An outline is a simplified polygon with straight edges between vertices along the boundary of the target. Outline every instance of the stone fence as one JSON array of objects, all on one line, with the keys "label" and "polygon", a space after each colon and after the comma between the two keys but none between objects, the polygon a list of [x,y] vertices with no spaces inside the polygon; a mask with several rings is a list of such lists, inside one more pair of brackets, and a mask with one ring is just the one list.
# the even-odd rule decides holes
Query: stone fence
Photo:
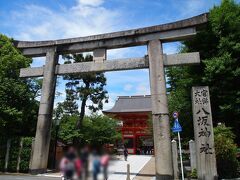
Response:
[{"label": "stone fence", "polygon": [[3,172],[28,172],[29,168],[29,164],[31,156],[32,142],[32,138],[30,137],[13,137],[8,139],[4,138],[0,138],[0,171]]},{"label": "stone fence", "polygon": [[[195,172],[197,167],[196,160],[196,153],[195,142],[192,140],[190,140],[189,143],[189,148],[188,150],[184,149],[182,151],[183,156],[188,158],[184,158],[183,160],[184,170],[185,173],[189,173],[190,174]],[[180,165],[179,152],[177,142],[178,141],[172,140],[172,151],[173,163],[174,179],[179,179],[180,175]]]}]

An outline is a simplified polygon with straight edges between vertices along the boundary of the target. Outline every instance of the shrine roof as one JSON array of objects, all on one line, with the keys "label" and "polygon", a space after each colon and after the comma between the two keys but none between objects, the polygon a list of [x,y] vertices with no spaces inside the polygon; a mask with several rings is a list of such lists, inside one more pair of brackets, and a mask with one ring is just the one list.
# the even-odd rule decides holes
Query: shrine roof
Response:
[{"label": "shrine roof", "polygon": [[143,95],[139,96],[119,96],[114,105],[112,109],[106,110],[102,112],[104,113],[116,113],[133,112],[151,112],[151,96],[149,95]]}]

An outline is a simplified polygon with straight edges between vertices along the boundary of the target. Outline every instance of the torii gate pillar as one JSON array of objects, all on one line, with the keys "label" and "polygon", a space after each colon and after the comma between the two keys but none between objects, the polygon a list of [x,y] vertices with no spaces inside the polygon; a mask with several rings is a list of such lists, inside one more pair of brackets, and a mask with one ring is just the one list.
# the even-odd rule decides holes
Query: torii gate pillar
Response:
[{"label": "torii gate pillar", "polygon": [[30,171],[34,174],[38,173],[42,173],[46,172],[46,169],[48,161],[49,148],[50,144],[51,134],[52,114],[55,93],[56,81],[55,69],[58,61],[58,56],[56,53],[56,49],[57,48],[53,47],[47,51],[46,56],[46,61],[44,69],[44,73],[42,87],[42,91],[39,109],[37,125],[36,132],[34,147],[33,152],[33,157],[31,163]]},{"label": "torii gate pillar", "polygon": [[151,97],[152,105],[152,119],[153,125],[154,147],[155,156],[156,172],[156,180],[167,180],[173,179],[173,171],[171,151],[170,129],[168,108],[166,90],[166,85],[164,71],[164,59],[161,42],[158,40],[153,40],[148,43],[149,66],[150,78]]}]

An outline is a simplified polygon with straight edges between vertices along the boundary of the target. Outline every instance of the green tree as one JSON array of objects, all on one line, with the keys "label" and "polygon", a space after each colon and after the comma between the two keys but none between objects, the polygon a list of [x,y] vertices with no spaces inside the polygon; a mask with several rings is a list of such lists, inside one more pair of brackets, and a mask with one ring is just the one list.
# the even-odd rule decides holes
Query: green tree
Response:
[{"label": "green tree", "polygon": [[217,164],[217,168],[218,174],[220,178],[234,178],[238,177],[238,170],[239,164],[236,157],[237,157],[237,147],[234,141],[235,136],[231,130],[231,128],[229,128],[224,125],[220,125],[214,128],[214,135],[215,147]]},{"label": "green tree", "polygon": [[106,116],[99,115],[85,116],[81,130],[75,128],[76,121],[78,121],[79,116],[75,115],[70,116],[68,115],[64,115],[61,121],[59,134],[60,138],[66,142],[73,143],[76,138],[81,139],[81,145],[88,144],[92,145],[93,146],[101,146],[108,143],[113,143],[118,139],[120,138],[120,134],[117,131],[117,121]]},{"label": "green tree", "polygon": [[38,107],[38,103],[35,99],[38,91],[38,83],[33,80],[20,79],[19,76],[20,68],[24,68],[29,67],[32,60],[23,56],[20,51],[13,46],[13,40],[8,38],[5,36],[0,34],[0,135],[3,136],[26,135],[33,135],[35,128],[37,116]]},{"label": "green tree", "polygon": [[[185,123],[184,125],[184,129],[188,130],[188,123],[192,124],[191,105],[191,87],[194,86],[207,85],[210,87],[211,103],[213,116],[213,120],[215,125],[219,122],[223,122],[228,126],[233,127],[234,132],[239,135],[240,133],[240,123],[239,119],[240,115],[240,90],[238,84],[240,84],[240,8],[239,4],[231,0],[223,0],[220,6],[216,6],[210,10],[209,17],[209,21],[207,25],[199,31],[199,32],[193,39],[183,42],[182,52],[193,52],[197,51],[200,52],[202,62],[200,66],[182,67],[173,67],[167,69],[168,82],[170,86],[169,90],[170,111],[177,110],[183,114]],[[185,137],[194,135],[190,130],[188,133],[185,133]],[[240,137],[238,137],[238,142],[240,141]]]},{"label": "green tree", "polygon": [[[108,102],[107,91],[105,90],[106,80],[104,73],[84,73],[86,74],[82,74],[68,75],[64,76],[64,79],[68,81],[66,84],[66,91],[67,97],[65,102],[65,108],[71,108],[71,112],[75,112],[78,108],[76,101],[79,100],[81,101],[79,117],[78,121],[76,123],[76,128],[79,129],[81,128],[83,122],[87,101],[88,99],[90,103],[87,107],[94,112],[95,112],[102,109],[103,107],[103,102]],[[90,55],[86,55],[84,58],[83,54],[73,54],[71,55],[66,55],[63,57],[65,61],[65,64],[73,63],[88,62],[93,60],[93,57]]]}]

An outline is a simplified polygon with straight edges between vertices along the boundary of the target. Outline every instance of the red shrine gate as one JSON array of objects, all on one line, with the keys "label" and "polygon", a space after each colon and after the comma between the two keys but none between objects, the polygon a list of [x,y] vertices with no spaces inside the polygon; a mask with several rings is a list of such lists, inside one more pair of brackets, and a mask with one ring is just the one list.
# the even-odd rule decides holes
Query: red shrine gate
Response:
[{"label": "red shrine gate", "polygon": [[149,121],[151,113],[151,96],[120,96],[117,100],[113,108],[109,110],[103,111],[104,114],[111,116],[119,120],[120,127],[119,128],[122,134],[122,143],[128,150],[129,154],[153,154],[153,140],[151,130],[151,125]]}]

